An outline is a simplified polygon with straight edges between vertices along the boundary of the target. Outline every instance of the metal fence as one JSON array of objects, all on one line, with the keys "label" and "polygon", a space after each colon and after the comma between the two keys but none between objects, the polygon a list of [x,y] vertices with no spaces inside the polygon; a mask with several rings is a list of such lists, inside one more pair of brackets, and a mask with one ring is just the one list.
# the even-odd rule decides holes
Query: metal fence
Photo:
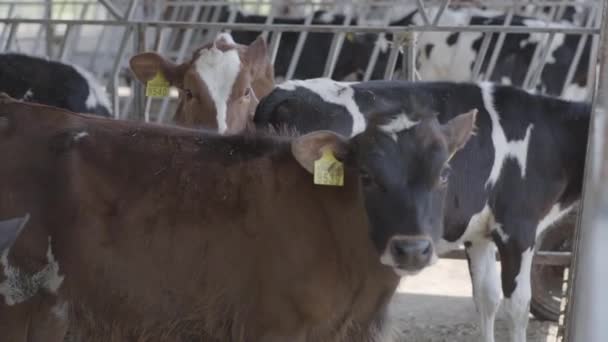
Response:
[{"label": "metal fence", "polygon": [[[488,70],[492,70],[507,33],[537,33],[543,37],[528,69],[524,87],[533,89],[547,60],[546,51],[559,34],[581,35],[571,66],[566,70],[567,78],[571,80],[575,66],[580,60],[587,39],[592,41],[587,75],[589,94],[595,94],[600,25],[605,1],[596,0],[476,1],[338,1],[187,1],[171,0],[161,1],[135,0],[109,1],[0,0],[0,51],[19,51],[75,63],[91,71],[106,84],[112,99],[114,113],[117,118],[136,117],[143,112],[142,120],[166,121],[175,97],[158,100],[145,99],[141,85],[133,81],[127,65],[127,58],[137,52],[154,50],[180,63],[192,50],[209,41],[221,30],[251,30],[263,32],[268,39],[272,58],[276,58],[284,32],[298,32],[298,43],[284,79],[292,79],[308,35],[314,31],[332,34],[332,41],[321,76],[331,77],[342,45],[347,34],[355,32],[398,37],[389,46],[389,59],[381,78],[403,77],[416,80],[415,63],[417,43],[427,35],[437,32],[481,32],[483,36],[479,58],[474,65],[471,80],[487,79],[491,73],[480,74],[482,60],[489,60]],[[604,227],[608,205],[605,177],[608,173],[608,158],[603,147],[608,128],[607,109],[608,72],[605,66],[608,35],[604,33],[600,84],[594,104],[583,213],[575,250],[580,256],[575,259],[573,290],[576,301],[570,303],[573,320],[570,325],[570,341],[604,341],[608,333],[602,324],[608,304],[604,290],[606,283],[601,245],[608,242]],[[502,10],[507,18],[501,26],[455,26],[441,22],[446,8],[472,4]],[[400,12],[402,6],[424,10],[423,24],[415,26],[387,26],[393,15]],[[340,25],[312,25],[313,12],[320,9],[331,10],[344,14],[344,23]],[[265,15],[267,20],[262,24],[235,23],[236,11],[242,9]],[[516,13],[545,19],[547,26],[527,27],[511,25],[511,20]],[[573,19],[574,26],[566,28],[550,25],[560,21],[571,7],[575,5],[581,15]],[[381,46],[375,44],[363,79],[371,79]],[[301,24],[277,24],[275,19],[286,14],[305,17]],[[569,259],[563,254],[546,253],[546,263],[569,264]],[[498,37],[494,50],[489,50],[491,37]],[[356,26],[350,25],[350,18],[360,18]],[[399,55],[404,56],[402,65],[397,65]],[[222,9],[230,13],[224,19]],[[604,18],[604,31],[608,29]]]},{"label": "metal fence", "polygon": [[[542,34],[542,39],[530,64],[523,87],[532,89],[537,84],[543,67],[547,61],[547,51],[558,35],[569,34],[583,35],[567,74],[571,80],[587,39],[593,41],[590,61],[596,57],[599,28],[600,1],[498,1],[494,0],[476,1],[465,0],[405,1],[281,1],[168,1],[125,0],[121,2],[101,1],[60,1],[42,0],[0,1],[0,46],[0,51],[16,50],[76,63],[86,68],[106,83],[113,102],[113,110],[117,118],[133,117],[132,113],[145,113],[142,118],[146,120],[164,121],[168,119],[176,94],[161,100],[143,99],[140,85],[132,80],[126,60],[136,52],[154,50],[178,62],[189,56],[193,49],[208,42],[221,30],[256,30],[268,37],[272,58],[276,58],[283,36],[287,32],[298,32],[298,42],[284,80],[293,79],[295,69],[304,62],[301,58],[304,45],[311,32],[323,32],[333,35],[322,74],[314,76],[332,77],[346,34],[355,33],[377,34],[380,38],[391,34],[396,38],[388,43],[388,62],[380,77],[372,76],[382,45],[377,43],[373,48],[363,79],[384,78],[417,78],[415,71],[416,42],[427,36],[442,32],[479,32],[484,34],[482,46],[470,80],[480,80],[489,78],[507,33],[531,33]],[[456,26],[443,23],[442,19],[447,7],[470,6],[471,3],[501,10],[508,16],[502,26]],[[390,20],[409,9],[420,9],[424,24],[415,26],[388,26]],[[313,12],[320,9],[344,13],[343,24],[326,25],[312,24]],[[588,14],[577,21],[582,26],[556,27],[550,24],[560,21],[566,13],[565,9],[574,4]],[[283,3],[299,9],[296,13],[307,15],[301,24],[276,24]],[[546,27],[526,27],[510,25],[513,15],[518,13],[533,14],[546,20]],[[267,18],[263,24],[235,23],[236,12],[242,9],[264,14]],[[589,62],[588,84],[595,85],[595,67]],[[480,72],[483,60],[489,60],[488,71],[483,76]],[[498,36],[496,46],[490,51],[490,40]],[[404,57],[402,65],[396,65],[401,53]],[[353,26],[349,20],[356,17],[360,20]]]}]

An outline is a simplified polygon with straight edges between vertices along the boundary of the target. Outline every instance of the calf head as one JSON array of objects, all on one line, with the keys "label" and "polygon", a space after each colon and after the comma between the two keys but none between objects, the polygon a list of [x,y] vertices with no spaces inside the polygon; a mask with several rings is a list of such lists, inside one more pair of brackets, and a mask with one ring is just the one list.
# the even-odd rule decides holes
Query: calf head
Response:
[{"label": "calf head", "polygon": [[229,34],[223,33],[217,36],[215,41],[196,50],[190,60],[178,65],[153,52],[147,52],[133,56],[130,61],[130,66],[138,80],[145,83],[155,77],[156,73],[162,73],[169,83],[179,90],[178,106],[173,121],[181,125],[216,129],[220,134],[230,134],[242,132],[252,121],[258,99],[267,95],[274,88],[274,79],[273,68],[268,57],[266,44],[261,36],[248,46],[235,43]]},{"label": "calf head", "polygon": [[370,227],[370,236],[380,256],[380,262],[393,268],[397,274],[402,275],[415,273],[431,263],[436,257],[433,244],[442,236],[444,201],[447,187],[448,161],[460,149],[464,146],[473,132],[477,110],[472,110],[441,125],[434,114],[414,120],[404,114],[390,118],[372,119],[365,131],[348,140],[330,131],[319,131],[307,134],[297,139],[292,147],[294,155],[303,167],[312,172],[314,161],[319,158],[323,150],[329,149],[350,168],[356,170],[360,180],[363,198]]}]

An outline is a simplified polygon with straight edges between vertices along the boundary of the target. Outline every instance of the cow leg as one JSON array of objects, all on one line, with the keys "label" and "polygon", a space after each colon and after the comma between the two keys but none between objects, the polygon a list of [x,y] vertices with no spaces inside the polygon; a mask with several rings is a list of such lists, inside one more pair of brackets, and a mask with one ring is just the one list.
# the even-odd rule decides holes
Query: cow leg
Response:
[{"label": "cow leg", "polygon": [[467,257],[473,288],[473,296],[476,307],[481,319],[480,326],[482,341],[487,342],[494,342],[494,323],[497,310],[501,299],[499,277],[496,265],[495,252],[496,248],[493,242],[488,239],[483,238],[474,241],[470,241],[465,243]]},{"label": "cow leg", "polygon": [[512,236],[496,242],[498,246],[501,257],[501,263],[502,269],[501,273],[503,293],[505,298],[505,303],[504,308],[506,313],[511,342],[526,342],[526,333],[529,317],[529,308],[531,297],[531,268],[534,251],[533,245],[534,241],[533,235],[535,230],[523,227],[518,229],[519,232],[525,231],[532,232],[531,237],[526,239],[524,236]]}]

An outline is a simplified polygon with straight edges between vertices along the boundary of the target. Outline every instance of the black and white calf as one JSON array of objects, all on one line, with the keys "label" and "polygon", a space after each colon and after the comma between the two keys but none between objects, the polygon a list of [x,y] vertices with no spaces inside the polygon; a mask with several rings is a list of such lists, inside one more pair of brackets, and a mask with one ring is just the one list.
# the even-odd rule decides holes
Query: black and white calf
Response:
[{"label": "black and white calf", "polygon": [[108,117],[112,111],[109,99],[103,88],[92,74],[80,67],[38,57],[14,53],[0,54],[0,92],[4,92],[14,98],[54,106],[75,112],[95,114]]},{"label": "black and white calf", "polygon": [[[477,130],[466,146],[450,160],[451,173],[446,194],[443,241],[436,247],[439,254],[465,244],[474,290],[473,296],[481,318],[481,331],[485,342],[494,341],[493,330],[495,317],[503,292],[513,342],[525,342],[531,292],[530,273],[536,237],[545,229],[567,213],[579,199],[582,185],[590,109],[588,103],[570,102],[552,97],[532,94],[518,88],[484,82],[480,83],[373,81],[361,83],[341,83],[326,79],[314,79],[304,81],[290,81],[280,85],[259,104],[255,117],[257,127],[291,128],[303,133],[320,129],[330,129],[345,135],[352,136],[364,130],[371,114],[392,120],[383,129],[389,138],[403,133],[419,122],[412,108],[422,108],[439,113],[439,122],[446,122],[458,114],[475,108],[479,110],[476,121]],[[495,265],[495,248],[499,251],[502,269],[500,278]],[[407,172],[416,172],[416,161],[411,159]]]}]

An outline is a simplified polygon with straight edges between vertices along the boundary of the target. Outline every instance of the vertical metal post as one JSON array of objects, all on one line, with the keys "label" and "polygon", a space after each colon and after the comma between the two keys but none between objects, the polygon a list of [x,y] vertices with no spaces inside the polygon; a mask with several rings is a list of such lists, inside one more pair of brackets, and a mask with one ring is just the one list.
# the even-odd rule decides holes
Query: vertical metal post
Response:
[{"label": "vertical metal post", "polygon": [[608,238],[608,150],[607,142],[608,128],[608,1],[604,0],[601,35],[599,88],[595,97],[590,124],[589,142],[587,153],[582,211],[580,220],[576,230],[573,258],[572,276],[570,289],[571,293],[568,305],[566,328],[566,342],[605,342],[608,335],[608,325],[605,320],[608,315],[608,274],[605,261],[608,260],[608,249],[606,245]]},{"label": "vertical metal post", "polygon": [[[124,56],[127,45],[133,31],[133,26],[125,26],[123,35],[116,55],[112,69],[110,83],[108,88],[111,94],[112,103],[114,116],[117,119],[121,118],[120,105],[119,107],[118,86],[119,86],[118,77],[121,63]],[[121,116],[126,118],[126,114]]]},{"label": "vertical metal post", "polygon": [[[45,52],[48,57],[51,58],[53,57],[53,27],[48,21],[45,25],[45,41],[46,43],[45,48],[46,48]],[[52,0],[46,0],[45,11],[45,19],[49,20],[52,19]]]},{"label": "vertical metal post", "polygon": [[402,42],[401,46],[403,51],[402,66],[402,71],[404,79],[411,81],[415,81],[416,65],[416,53],[417,33],[413,31],[408,31],[403,33]]},{"label": "vertical metal post", "polygon": [[[133,108],[133,114],[135,118],[139,118],[143,114],[146,116],[144,113],[145,103],[145,97],[144,88],[141,82],[137,82],[132,83],[133,89],[133,95],[134,99]],[[133,37],[133,45],[135,53],[140,53],[145,51],[146,47],[145,37],[146,25],[141,23],[137,23],[135,27],[135,34]],[[147,122],[149,118],[144,117],[145,121]]]},{"label": "vertical metal post", "polygon": [[11,45],[17,32],[18,27],[18,23],[14,22],[16,23],[11,23],[7,24],[9,28],[8,35],[3,49],[4,51],[8,51],[11,49]]}]

